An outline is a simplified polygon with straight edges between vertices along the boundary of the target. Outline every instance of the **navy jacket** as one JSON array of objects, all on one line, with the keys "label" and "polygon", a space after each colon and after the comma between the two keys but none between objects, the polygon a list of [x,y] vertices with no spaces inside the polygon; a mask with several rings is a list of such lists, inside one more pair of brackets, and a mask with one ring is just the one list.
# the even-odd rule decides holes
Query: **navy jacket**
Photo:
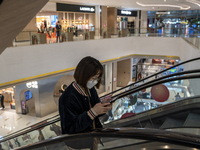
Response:
[{"label": "navy jacket", "polygon": [[[62,134],[70,134],[87,132],[91,131],[93,127],[93,120],[88,116],[87,111],[90,110],[89,101],[90,98],[91,103],[91,107],[93,107],[95,104],[100,102],[100,100],[97,93],[95,88],[90,89],[90,91],[91,97],[89,98],[88,97],[81,94],[74,88],[72,84],[70,84],[64,92],[59,99],[59,110],[61,125],[62,130]],[[102,128],[102,126],[97,116],[95,119],[95,124],[96,128]]]}]

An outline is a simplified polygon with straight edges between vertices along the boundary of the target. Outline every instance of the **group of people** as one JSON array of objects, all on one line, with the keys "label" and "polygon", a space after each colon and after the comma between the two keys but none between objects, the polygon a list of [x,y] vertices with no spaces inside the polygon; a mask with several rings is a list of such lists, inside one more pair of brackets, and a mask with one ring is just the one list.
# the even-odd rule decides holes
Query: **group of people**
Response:
[{"label": "group of people", "polygon": [[55,31],[53,30],[56,30],[56,40],[57,44],[59,42],[61,42],[61,33],[62,27],[59,20],[58,22],[57,20],[55,28],[51,27],[51,25],[48,29],[47,27],[47,23],[45,19],[41,24],[40,26],[40,30],[38,27],[38,32],[41,33],[47,33],[50,38],[51,38],[51,34]]}]

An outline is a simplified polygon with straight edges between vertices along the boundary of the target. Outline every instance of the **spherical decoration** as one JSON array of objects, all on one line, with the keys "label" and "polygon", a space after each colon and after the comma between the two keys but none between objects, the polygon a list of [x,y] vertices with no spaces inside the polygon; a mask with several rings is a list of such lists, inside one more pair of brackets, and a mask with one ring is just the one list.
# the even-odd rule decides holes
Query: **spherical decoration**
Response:
[{"label": "spherical decoration", "polygon": [[131,116],[135,116],[135,113],[126,113],[122,115],[120,119],[123,119]]},{"label": "spherical decoration", "polygon": [[169,91],[167,87],[165,85],[159,84],[160,85],[153,86],[151,89],[151,94],[154,100],[159,102],[163,102],[167,100],[169,97]]}]

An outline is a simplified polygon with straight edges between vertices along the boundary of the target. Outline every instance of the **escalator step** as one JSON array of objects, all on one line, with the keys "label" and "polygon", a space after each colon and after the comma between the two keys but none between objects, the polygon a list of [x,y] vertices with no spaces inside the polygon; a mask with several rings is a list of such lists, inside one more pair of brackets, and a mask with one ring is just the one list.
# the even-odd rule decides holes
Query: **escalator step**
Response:
[{"label": "escalator step", "polygon": [[186,127],[200,127],[200,120],[199,122],[200,118],[200,114],[192,113],[190,113],[186,119],[186,120],[183,126]]},{"label": "escalator step", "polygon": [[166,118],[166,119],[162,125],[161,125],[160,129],[163,129],[175,127],[181,127],[183,124],[183,122],[179,120],[171,118]]}]

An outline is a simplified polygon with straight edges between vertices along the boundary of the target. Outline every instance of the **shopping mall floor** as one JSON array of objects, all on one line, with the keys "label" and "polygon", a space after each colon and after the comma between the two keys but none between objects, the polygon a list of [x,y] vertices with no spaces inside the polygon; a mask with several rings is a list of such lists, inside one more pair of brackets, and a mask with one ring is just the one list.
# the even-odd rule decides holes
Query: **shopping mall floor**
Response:
[{"label": "shopping mall floor", "polygon": [[32,125],[36,123],[44,120],[45,119],[50,118],[55,115],[59,113],[57,112],[53,113],[41,118],[28,115],[18,114],[16,113],[15,109],[11,109],[9,103],[5,103],[5,109],[0,108],[0,137],[5,136],[19,130]]}]

